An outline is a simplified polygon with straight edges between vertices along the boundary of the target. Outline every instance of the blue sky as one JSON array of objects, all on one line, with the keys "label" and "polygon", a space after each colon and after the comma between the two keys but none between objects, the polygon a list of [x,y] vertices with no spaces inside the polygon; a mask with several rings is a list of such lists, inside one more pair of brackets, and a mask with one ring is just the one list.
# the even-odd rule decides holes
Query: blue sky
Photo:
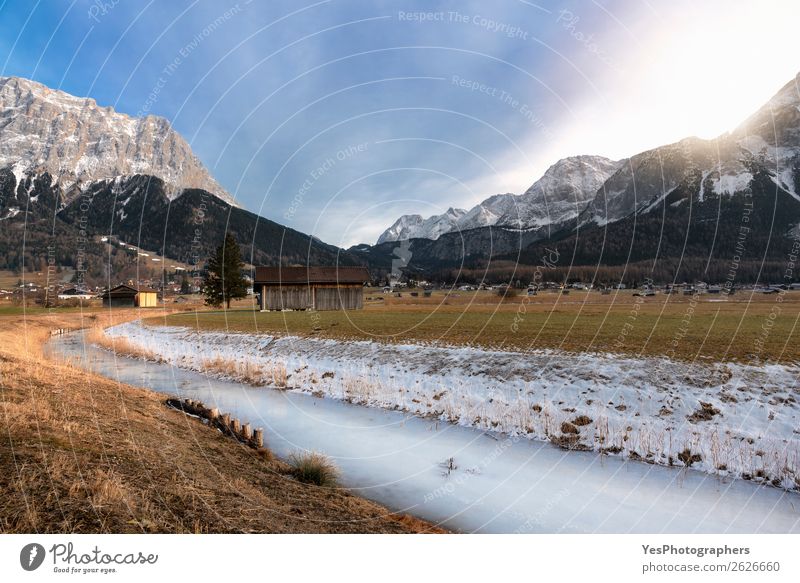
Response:
[{"label": "blue sky", "polygon": [[30,78],[132,115],[153,114],[168,118],[214,175],[247,209],[340,246],[373,241],[400,214],[414,212],[428,216],[454,206],[468,208],[495,192],[522,192],[551,164],[565,155],[599,154],[618,159],[689,135],[712,137],[735,126],[799,71],[793,32],[798,18],[796,2],[735,3],[711,0],[698,7],[687,0],[665,3],[634,0],[537,3],[519,0],[489,2],[331,1],[287,2],[263,1],[0,0],[0,74]]}]

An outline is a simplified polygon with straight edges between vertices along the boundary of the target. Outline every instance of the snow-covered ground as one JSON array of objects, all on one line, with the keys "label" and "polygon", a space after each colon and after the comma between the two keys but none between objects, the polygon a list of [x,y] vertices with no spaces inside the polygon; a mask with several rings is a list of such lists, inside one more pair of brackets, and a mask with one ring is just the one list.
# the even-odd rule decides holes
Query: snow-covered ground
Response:
[{"label": "snow-covered ground", "polygon": [[572,354],[553,351],[515,352],[489,351],[475,348],[330,340],[218,332],[200,332],[186,328],[148,327],[135,321],[105,330],[110,338],[120,338],[179,367],[212,373],[257,385],[264,384],[365,405],[400,410],[453,423],[530,439],[549,440],[563,447],[594,450],[657,464],[683,466],[718,474],[741,477],[790,489],[800,489],[800,432],[797,379],[800,366],[676,362],[662,358],[631,358],[608,354]]}]

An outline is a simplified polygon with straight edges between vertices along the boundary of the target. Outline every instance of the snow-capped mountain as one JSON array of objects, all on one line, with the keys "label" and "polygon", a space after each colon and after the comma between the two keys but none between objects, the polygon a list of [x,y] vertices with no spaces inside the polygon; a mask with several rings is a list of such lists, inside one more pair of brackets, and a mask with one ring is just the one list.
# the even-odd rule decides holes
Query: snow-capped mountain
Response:
[{"label": "snow-capped mountain", "polygon": [[435,240],[444,233],[492,226],[526,230],[558,230],[577,217],[580,225],[606,225],[635,214],[656,210],[666,200],[676,207],[689,200],[676,194],[687,190],[701,204],[708,197],[747,192],[758,168],[767,171],[776,185],[800,201],[800,75],[787,84],[759,110],[733,131],[710,141],[693,137],[637,154],[624,161],[616,162],[597,156],[577,156],[561,160],[548,169],[542,178],[521,195],[503,194],[492,196],[468,211],[454,222],[452,228],[427,231],[423,225],[436,223],[437,216],[426,219],[413,215],[405,217],[414,228],[386,230],[378,243],[416,237]]},{"label": "snow-capped mountain", "polygon": [[559,224],[576,217],[594,196],[603,183],[619,168],[621,163],[599,156],[588,156],[584,155],[565,158],[552,165],[539,180],[534,183],[527,191],[514,200],[514,207],[500,217],[497,223],[527,229]]},{"label": "snow-capped mountain", "polygon": [[[800,81],[797,77],[786,85],[760,109],[732,132],[724,134],[712,140],[689,138],[637,154],[621,166],[605,183],[580,217],[581,224],[595,223],[602,226],[622,219],[634,213],[647,212],[656,208],[679,188],[688,190],[701,203],[710,196],[748,192],[757,169],[762,169],[768,173],[775,184],[800,201]],[[671,203],[677,206],[688,200],[684,197]]]},{"label": "snow-capped mountain", "polygon": [[544,175],[522,194],[518,195],[508,193],[491,196],[468,211],[450,208],[446,213],[424,219],[419,215],[404,215],[379,237],[378,244],[386,242],[415,238],[436,239],[448,232],[463,231],[490,226],[506,227],[521,230],[537,229],[550,225],[557,225],[576,217],[594,197],[603,182],[619,168],[620,163],[600,156],[575,156],[560,160],[549,168]]},{"label": "snow-capped mountain", "polygon": [[67,203],[94,182],[136,175],[155,176],[163,180],[170,198],[175,198],[186,188],[203,189],[231,204],[235,204],[232,198],[214,179],[193,153],[187,142],[174,130],[166,119],[154,116],[138,118],[115,112],[112,107],[100,107],[93,99],[76,97],[32,81],[15,77],[0,77],[0,168],[10,168],[19,186],[26,178],[48,173],[61,190]]},{"label": "snow-capped mountain", "polygon": [[453,231],[458,229],[458,222],[468,211],[461,209],[451,208],[441,215],[435,215],[425,219],[420,215],[403,215],[378,238],[378,243],[406,240],[414,238],[422,238],[437,239],[441,234]]},{"label": "snow-capped mountain", "polygon": [[[561,160],[523,195],[497,195],[476,206],[459,220],[460,232],[444,233],[435,240],[425,238],[411,239],[408,251],[412,257],[406,269],[422,273],[463,266],[489,266],[493,260],[519,265],[538,265],[550,253],[570,260],[561,275],[639,281],[647,277],[667,281],[713,280],[735,286],[738,282],[774,281],[797,277],[790,260],[796,255],[795,237],[800,230],[800,76],[796,76],[735,130],[710,140],[692,137],[640,153],[618,163],[590,157]],[[373,262],[390,263],[395,243],[376,246],[362,256]]]}]

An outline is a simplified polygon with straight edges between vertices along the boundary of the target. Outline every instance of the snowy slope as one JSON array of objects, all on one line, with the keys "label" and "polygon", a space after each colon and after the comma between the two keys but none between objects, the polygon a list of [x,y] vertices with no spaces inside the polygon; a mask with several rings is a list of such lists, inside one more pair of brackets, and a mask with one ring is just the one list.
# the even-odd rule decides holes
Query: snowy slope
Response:
[{"label": "snowy slope", "polygon": [[232,204],[232,198],[214,179],[193,153],[189,145],[164,118],[152,116],[136,118],[116,112],[110,107],[99,107],[93,99],[76,97],[32,81],[15,77],[0,77],[0,168],[11,167],[19,185],[26,177],[49,173],[64,192],[68,201],[93,182],[138,174],[156,176],[166,183],[171,199],[177,196],[186,188],[197,188],[205,190]]},{"label": "snowy slope", "polygon": [[[547,170],[540,180],[535,183],[519,198],[520,218],[522,228],[539,227],[552,224],[557,224],[575,218],[593,198],[604,182],[620,167],[622,163],[598,156],[578,156],[562,159]],[[503,216],[500,222],[513,225],[515,216]]]},{"label": "snowy slope", "polygon": [[776,184],[800,200],[800,73],[788,83],[766,104],[736,129],[732,135],[742,149],[763,161],[770,171]]}]

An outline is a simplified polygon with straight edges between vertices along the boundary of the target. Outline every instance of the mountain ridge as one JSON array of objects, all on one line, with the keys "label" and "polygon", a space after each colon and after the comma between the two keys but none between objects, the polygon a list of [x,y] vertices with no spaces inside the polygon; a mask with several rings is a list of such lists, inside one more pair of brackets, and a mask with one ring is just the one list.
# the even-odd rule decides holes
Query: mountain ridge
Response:
[{"label": "mountain ridge", "polygon": [[575,217],[595,193],[602,183],[622,163],[601,156],[579,155],[561,159],[549,167],[542,176],[521,194],[508,193],[492,195],[468,210],[450,208],[446,213],[424,219],[419,215],[403,215],[378,238],[377,244],[414,238],[423,238],[435,240],[445,233],[470,230],[489,226],[506,227],[523,230],[533,230],[552,225],[558,225]]}]

